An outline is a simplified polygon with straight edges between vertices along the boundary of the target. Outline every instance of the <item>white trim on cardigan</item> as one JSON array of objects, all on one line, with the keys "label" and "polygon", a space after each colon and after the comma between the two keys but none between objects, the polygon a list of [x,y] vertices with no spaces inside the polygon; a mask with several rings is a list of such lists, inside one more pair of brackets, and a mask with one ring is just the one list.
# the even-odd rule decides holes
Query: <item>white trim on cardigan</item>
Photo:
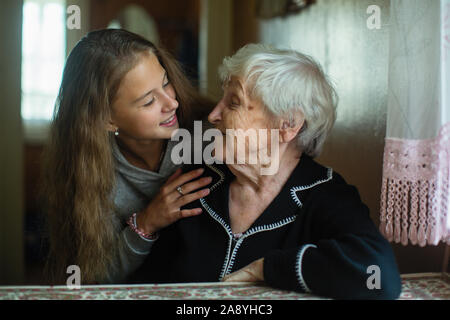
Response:
[{"label": "white trim on cardigan", "polygon": [[269,231],[279,228],[292,222],[296,220],[297,217],[298,216],[294,215],[292,216],[284,219],[275,223],[274,223],[267,225],[259,226],[252,228],[248,230],[241,236],[237,242],[230,258],[230,261],[226,270],[224,274],[225,275],[229,273],[233,266],[235,257],[237,253],[237,251],[240,246],[245,239],[246,238],[252,235],[260,232]]},{"label": "white trim on cardigan", "polygon": [[311,291],[307,285],[303,277],[302,270],[303,255],[308,248],[317,248],[317,246],[312,244],[306,244],[301,247],[298,253],[296,267],[297,279],[299,283],[302,288],[306,293],[310,293]]},{"label": "white trim on cardigan", "polygon": [[305,186],[300,186],[292,187],[290,191],[291,195],[291,196],[296,204],[300,207],[302,207],[302,204],[296,193],[296,192],[308,189],[318,185],[319,184],[324,183],[331,180],[333,177],[333,172],[332,168],[328,168],[327,173],[327,178],[322,180],[317,181],[312,184]]}]

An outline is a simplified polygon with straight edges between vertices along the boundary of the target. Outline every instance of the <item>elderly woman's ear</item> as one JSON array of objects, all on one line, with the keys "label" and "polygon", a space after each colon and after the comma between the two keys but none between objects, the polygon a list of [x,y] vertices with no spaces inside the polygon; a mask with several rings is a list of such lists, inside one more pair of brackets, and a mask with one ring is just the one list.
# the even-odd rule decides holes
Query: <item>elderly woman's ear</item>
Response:
[{"label": "elderly woman's ear", "polygon": [[299,117],[295,119],[280,119],[279,128],[280,143],[288,143],[295,139],[302,128],[304,124],[304,117]]}]

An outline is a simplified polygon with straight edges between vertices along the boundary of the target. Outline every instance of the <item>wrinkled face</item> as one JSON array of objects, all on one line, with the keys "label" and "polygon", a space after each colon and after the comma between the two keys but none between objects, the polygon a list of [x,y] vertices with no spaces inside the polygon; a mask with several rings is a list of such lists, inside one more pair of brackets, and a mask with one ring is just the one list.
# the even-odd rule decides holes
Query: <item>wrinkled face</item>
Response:
[{"label": "wrinkled face", "polygon": [[169,139],[173,131],[179,127],[176,115],[178,104],[175,91],[167,76],[165,69],[161,66],[157,58],[153,53],[148,54],[143,54],[138,64],[126,74],[122,80],[116,95],[112,108],[112,124],[118,128],[120,137],[137,140],[142,142],[159,139]]},{"label": "wrinkled face", "polygon": [[[252,155],[257,156],[259,149],[270,149],[270,129],[274,127],[273,119],[261,101],[251,98],[246,91],[245,86],[239,78],[235,77],[231,77],[230,81],[224,87],[224,95],[217,105],[209,115],[208,119],[212,124],[224,134],[223,147],[223,154],[215,154],[215,157],[221,159],[225,162],[230,163],[231,159],[226,159],[226,148],[230,148],[234,155],[233,163],[237,163],[237,159],[242,159],[246,157],[246,164]],[[233,143],[226,143],[229,139],[233,139]],[[245,150],[245,155],[238,149]],[[264,141],[261,145],[259,141]]]}]

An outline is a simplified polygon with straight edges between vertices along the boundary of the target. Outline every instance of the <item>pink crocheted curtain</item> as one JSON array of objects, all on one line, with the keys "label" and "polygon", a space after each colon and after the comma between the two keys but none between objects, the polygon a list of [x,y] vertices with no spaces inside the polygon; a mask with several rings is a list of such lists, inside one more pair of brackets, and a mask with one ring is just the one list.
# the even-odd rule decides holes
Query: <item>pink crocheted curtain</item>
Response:
[{"label": "pink crocheted curtain", "polygon": [[417,1],[405,0],[392,0],[391,4],[389,82],[387,126],[384,155],[381,207],[380,230],[388,240],[403,244],[436,245],[441,241],[450,244],[450,76],[450,0]]}]

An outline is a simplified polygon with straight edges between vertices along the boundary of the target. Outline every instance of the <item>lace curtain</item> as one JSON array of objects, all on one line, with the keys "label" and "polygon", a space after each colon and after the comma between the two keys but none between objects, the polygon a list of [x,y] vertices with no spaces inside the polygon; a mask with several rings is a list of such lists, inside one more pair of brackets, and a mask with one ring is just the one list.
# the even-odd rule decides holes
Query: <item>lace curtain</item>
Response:
[{"label": "lace curtain", "polygon": [[436,245],[441,241],[450,244],[450,96],[450,0],[435,0],[431,1],[413,0],[392,0],[391,4],[389,82],[387,125],[384,156],[381,204],[380,230],[388,240],[403,244]]}]

